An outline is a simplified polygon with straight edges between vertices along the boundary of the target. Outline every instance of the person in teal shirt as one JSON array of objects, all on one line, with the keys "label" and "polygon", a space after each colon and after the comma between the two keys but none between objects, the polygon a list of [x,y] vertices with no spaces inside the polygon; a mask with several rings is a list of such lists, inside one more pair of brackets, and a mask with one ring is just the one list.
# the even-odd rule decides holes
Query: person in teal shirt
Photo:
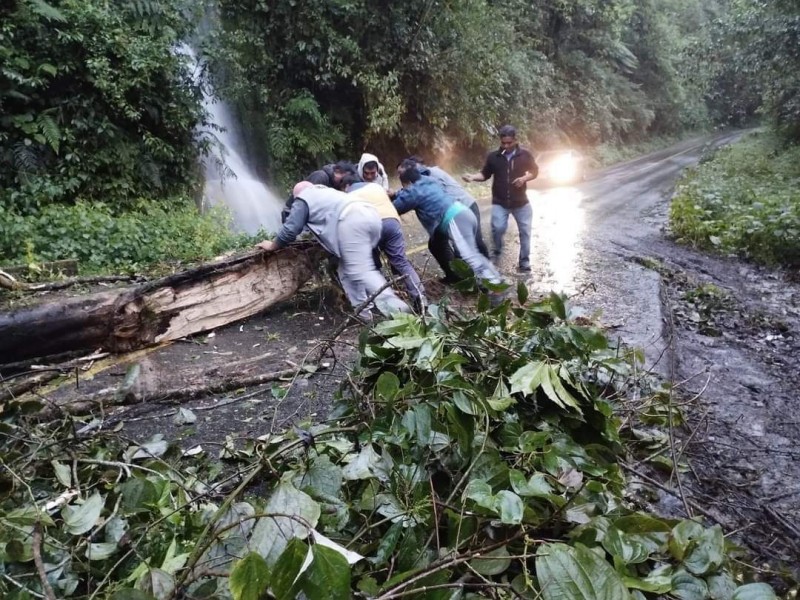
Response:
[{"label": "person in teal shirt", "polygon": [[478,280],[494,284],[503,283],[499,273],[489,260],[481,254],[476,245],[477,222],[473,213],[461,203],[454,201],[452,197],[446,193],[443,187],[431,177],[423,176],[415,166],[404,170],[400,175],[400,181],[403,187],[395,196],[393,203],[399,214],[403,214],[413,210],[431,238],[438,233],[446,235],[457,254],[467,263]]}]

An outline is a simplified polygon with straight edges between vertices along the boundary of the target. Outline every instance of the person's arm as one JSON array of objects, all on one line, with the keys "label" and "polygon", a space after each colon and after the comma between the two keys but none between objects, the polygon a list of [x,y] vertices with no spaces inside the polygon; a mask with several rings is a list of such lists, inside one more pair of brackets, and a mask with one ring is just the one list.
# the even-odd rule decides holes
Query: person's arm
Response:
[{"label": "person's arm", "polygon": [[256,245],[266,251],[272,251],[286,246],[295,240],[298,235],[302,232],[308,221],[309,212],[308,205],[300,199],[295,199],[290,212],[274,240],[266,240]]},{"label": "person's arm", "polygon": [[482,182],[488,180],[493,174],[491,165],[488,156],[484,165],[478,173],[462,175],[462,179],[467,182]]},{"label": "person's arm", "polygon": [[399,190],[392,201],[393,205],[400,215],[404,214],[416,208],[416,200],[413,193],[408,189],[404,188]]}]

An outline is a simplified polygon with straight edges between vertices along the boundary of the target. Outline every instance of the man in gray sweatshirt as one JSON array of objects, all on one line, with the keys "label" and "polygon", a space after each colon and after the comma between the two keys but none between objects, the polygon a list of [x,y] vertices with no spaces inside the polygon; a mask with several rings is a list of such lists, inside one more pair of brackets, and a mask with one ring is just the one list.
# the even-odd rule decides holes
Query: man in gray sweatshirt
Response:
[{"label": "man in gray sweatshirt", "polygon": [[[375,267],[372,252],[377,245],[381,234],[381,219],[376,210],[369,203],[332,188],[303,181],[294,186],[293,195],[295,199],[287,218],[275,239],[262,242],[257,247],[270,251],[289,245],[307,227],[326,250],[339,258],[338,276],[348,298],[354,308],[360,305],[371,295],[386,285],[386,280]],[[397,296],[388,286],[377,295],[374,302],[378,311],[387,316],[397,312],[411,312],[410,307]],[[372,316],[369,309],[364,308],[358,316],[370,322]]]}]

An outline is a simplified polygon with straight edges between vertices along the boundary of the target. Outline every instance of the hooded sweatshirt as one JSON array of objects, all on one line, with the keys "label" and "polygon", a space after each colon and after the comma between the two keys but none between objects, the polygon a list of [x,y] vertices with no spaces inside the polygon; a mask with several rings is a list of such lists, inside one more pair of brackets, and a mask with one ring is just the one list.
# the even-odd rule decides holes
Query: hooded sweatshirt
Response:
[{"label": "hooded sweatshirt", "polygon": [[376,180],[373,182],[380,185],[384,190],[389,191],[389,179],[384,167],[375,155],[368,153],[363,153],[358,163],[357,170],[358,175],[363,179],[363,171],[365,163],[376,162],[378,166],[378,172]]}]

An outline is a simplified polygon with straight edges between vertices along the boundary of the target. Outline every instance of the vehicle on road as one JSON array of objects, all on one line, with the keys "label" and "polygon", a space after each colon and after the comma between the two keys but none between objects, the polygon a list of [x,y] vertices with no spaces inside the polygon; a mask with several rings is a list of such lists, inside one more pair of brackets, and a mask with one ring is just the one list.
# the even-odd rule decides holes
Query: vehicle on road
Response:
[{"label": "vehicle on road", "polygon": [[575,149],[564,149],[560,150],[543,151],[536,154],[535,159],[539,168],[539,174],[534,183],[551,186],[560,186],[571,185],[582,181],[585,177],[585,157]]}]

